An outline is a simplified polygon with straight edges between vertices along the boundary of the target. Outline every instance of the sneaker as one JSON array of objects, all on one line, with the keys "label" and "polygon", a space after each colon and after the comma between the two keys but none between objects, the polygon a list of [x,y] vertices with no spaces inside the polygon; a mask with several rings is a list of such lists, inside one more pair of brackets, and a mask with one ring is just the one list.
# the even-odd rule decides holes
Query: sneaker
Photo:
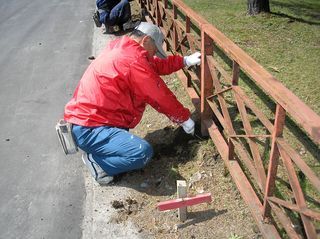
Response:
[{"label": "sneaker", "polygon": [[122,25],[124,31],[133,29],[140,24],[140,21],[134,21],[130,20],[128,21]]},{"label": "sneaker", "polygon": [[94,24],[95,22],[96,27],[101,27],[102,25],[102,23],[100,21],[100,15],[98,11],[96,11],[93,16]]},{"label": "sneaker", "polygon": [[113,176],[108,176],[106,172],[94,161],[91,154],[84,153],[82,156],[82,159],[84,163],[88,168],[92,176],[100,185],[104,185],[108,184],[113,181]]},{"label": "sneaker", "polygon": [[107,175],[101,178],[96,179],[97,183],[99,183],[101,185],[107,185],[111,183],[112,181],[113,183],[114,178],[113,176],[109,176]]}]

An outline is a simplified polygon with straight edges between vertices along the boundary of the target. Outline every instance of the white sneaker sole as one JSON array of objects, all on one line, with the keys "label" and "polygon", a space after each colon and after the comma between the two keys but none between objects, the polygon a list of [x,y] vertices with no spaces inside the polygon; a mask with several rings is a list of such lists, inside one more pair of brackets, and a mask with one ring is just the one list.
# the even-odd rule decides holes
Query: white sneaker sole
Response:
[{"label": "white sneaker sole", "polygon": [[98,180],[107,176],[107,173],[95,162],[90,154],[85,153],[85,154],[82,155],[82,160],[84,163],[88,168],[92,176],[95,180]]}]

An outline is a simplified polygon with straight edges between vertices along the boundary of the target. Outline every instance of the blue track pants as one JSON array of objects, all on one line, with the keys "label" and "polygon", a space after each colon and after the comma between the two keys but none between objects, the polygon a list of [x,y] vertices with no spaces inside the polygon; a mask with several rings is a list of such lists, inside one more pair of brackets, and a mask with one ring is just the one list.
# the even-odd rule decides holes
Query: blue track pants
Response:
[{"label": "blue track pants", "polygon": [[153,150],[151,146],[147,141],[132,134],[127,130],[114,127],[103,126],[99,127],[86,127],[74,125],[72,131],[76,142],[80,149],[92,155],[93,158],[102,169],[110,176],[116,175],[120,173],[142,168],[149,162],[153,154]]},{"label": "blue track pants", "polygon": [[128,21],[131,17],[131,12],[130,5],[128,1],[129,0],[121,0],[118,4],[108,11],[107,10],[99,9],[100,17],[100,22],[106,25],[111,26],[117,25],[121,25]]}]

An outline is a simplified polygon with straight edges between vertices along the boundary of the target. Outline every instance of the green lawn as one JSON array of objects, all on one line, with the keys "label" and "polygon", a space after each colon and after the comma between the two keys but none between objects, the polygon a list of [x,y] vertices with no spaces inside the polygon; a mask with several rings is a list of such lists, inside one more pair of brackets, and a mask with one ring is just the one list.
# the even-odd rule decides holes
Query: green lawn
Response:
[{"label": "green lawn", "polygon": [[252,17],[246,15],[246,1],[240,0],[184,0],[184,2],[192,8],[226,35],[262,65],[315,111],[320,115],[320,4],[320,0],[286,0],[270,1],[271,14],[263,14]]}]

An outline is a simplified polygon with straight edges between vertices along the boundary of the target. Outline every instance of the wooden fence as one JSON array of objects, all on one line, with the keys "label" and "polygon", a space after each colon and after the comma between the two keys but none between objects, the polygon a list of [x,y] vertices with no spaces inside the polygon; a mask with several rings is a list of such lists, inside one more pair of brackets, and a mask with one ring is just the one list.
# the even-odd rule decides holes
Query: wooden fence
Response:
[{"label": "wooden fence", "polygon": [[[180,0],[139,0],[140,7],[145,10],[147,20],[160,26],[165,36],[167,49],[175,53],[186,55],[197,50],[202,51],[201,67],[181,70],[178,75],[201,116],[202,132],[209,134],[216,146],[244,200],[250,209],[262,234],[266,238],[280,238],[286,234],[291,238],[317,238],[320,223],[319,200],[320,185],[319,172],[313,169],[319,166],[320,122],[320,117],[253,59],[217,29],[188,7]],[[301,145],[302,139],[312,145],[311,149],[313,153],[297,152],[297,145]],[[301,187],[301,180],[309,186]]]}]

